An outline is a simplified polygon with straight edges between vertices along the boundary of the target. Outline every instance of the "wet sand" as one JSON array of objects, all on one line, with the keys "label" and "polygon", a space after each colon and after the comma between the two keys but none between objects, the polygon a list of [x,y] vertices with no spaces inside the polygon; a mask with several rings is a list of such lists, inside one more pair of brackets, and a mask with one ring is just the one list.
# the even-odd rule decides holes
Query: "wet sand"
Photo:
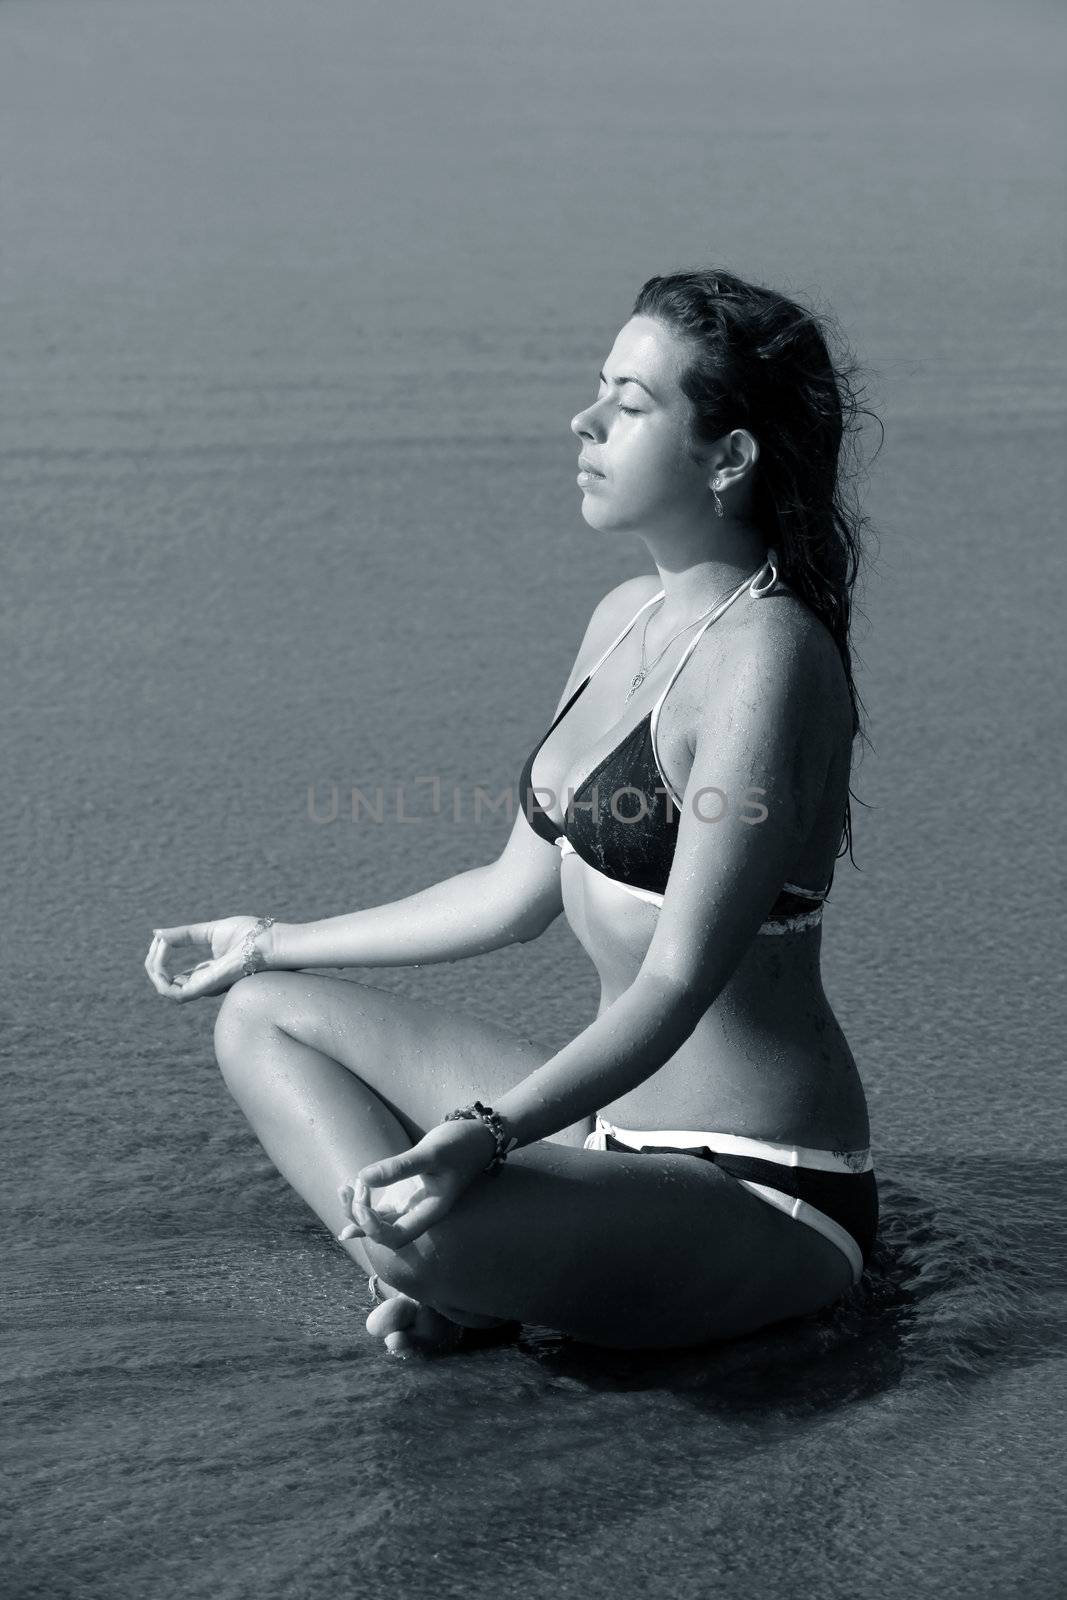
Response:
[{"label": "wet sand", "polygon": [[[365,13],[334,0],[313,6],[11,3],[0,9],[0,137],[18,153],[0,198],[5,680],[0,839],[8,869],[4,999],[7,1497],[5,1572],[10,1600],[325,1594],[682,1594],[1053,1593],[1063,1367],[1060,946],[1046,912],[1065,729],[1056,656],[1065,555],[1056,517],[1062,498],[1062,165],[1053,112],[1055,20],[1040,7],[752,7],[721,18],[680,0],[661,6]],[[433,1364],[394,1363],[362,1332],[369,1301],[347,1258],[272,1170],[217,1077],[210,1045],[216,1002],[164,1006],[140,969],[152,925],[253,910],[297,921],[398,897],[496,854],[507,824],[470,815],[474,785],[508,786],[549,718],[592,603],[643,558],[597,538],[579,518],[569,423],[645,276],[712,261],[831,304],[872,373],[870,400],[888,430],[864,502],[881,536],[860,597],[859,680],[875,744],[854,775],[858,872],[840,863],[824,931],[824,980],[868,1085],[885,1217],[880,1255],[858,1294],[830,1317],[715,1351],[654,1358],[593,1352],[535,1328],[516,1347]],[[594,980],[561,923],[534,946],[451,967],[353,976],[472,1011],[559,1046],[594,1014]],[[312,820],[332,786],[406,786],[411,824]],[[427,815],[426,775],[463,794],[462,814]],[[411,608],[411,571],[427,573],[425,601]]]}]

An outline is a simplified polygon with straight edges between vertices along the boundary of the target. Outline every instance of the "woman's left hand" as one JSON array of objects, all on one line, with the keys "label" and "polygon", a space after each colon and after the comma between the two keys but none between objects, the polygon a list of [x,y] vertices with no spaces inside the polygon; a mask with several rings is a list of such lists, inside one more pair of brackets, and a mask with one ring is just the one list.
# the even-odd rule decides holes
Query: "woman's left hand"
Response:
[{"label": "woman's left hand", "polygon": [[[342,1229],[339,1240],[362,1236],[395,1250],[410,1243],[448,1214],[460,1195],[488,1165],[496,1146],[486,1125],[479,1120],[465,1119],[436,1125],[410,1150],[362,1168],[354,1182],[339,1190],[343,1202],[353,1220]],[[379,1191],[372,1203],[370,1189]]]}]

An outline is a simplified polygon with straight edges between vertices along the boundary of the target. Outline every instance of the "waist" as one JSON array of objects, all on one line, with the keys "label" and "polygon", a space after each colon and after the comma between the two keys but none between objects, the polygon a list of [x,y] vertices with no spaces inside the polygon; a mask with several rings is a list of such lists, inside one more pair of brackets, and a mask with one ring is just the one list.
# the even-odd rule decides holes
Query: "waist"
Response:
[{"label": "waist", "polygon": [[699,1145],[718,1132],[722,1134],[714,1147],[729,1151],[735,1138],[750,1138],[791,1150],[864,1150],[870,1145],[870,1123],[862,1082],[853,1054],[829,1006],[794,1006],[792,1019],[773,1029],[751,1023],[726,990],[675,1054],[647,1079],[597,1108],[603,1121],[635,1133],[646,1144],[663,1129]]}]

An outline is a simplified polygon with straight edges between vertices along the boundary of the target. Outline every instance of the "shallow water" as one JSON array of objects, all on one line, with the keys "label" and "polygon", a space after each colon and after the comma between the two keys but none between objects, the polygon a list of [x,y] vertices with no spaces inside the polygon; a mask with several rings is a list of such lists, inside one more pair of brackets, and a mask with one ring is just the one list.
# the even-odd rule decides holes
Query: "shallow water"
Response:
[{"label": "shallow water", "polygon": [[[1062,965],[1054,915],[1064,716],[1056,669],[1063,576],[1058,192],[1063,171],[1051,101],[1056,24],[1041,7],[754,6],[719,17],[696,5],[583,7],[582,28],[556,0],[515,16],[476,6],[366,14],[353,7],[10,0],[0,11],[0,138],[25,158],[6,174],[0,231],[5,653],[0,839],[9,871],[4,1032],[8,1501],[5,1597],[447,1594],[677,1594],[1052,1593],[1062,1441],[1064,1171],[1059,1149]],[[824,936],[825,983],[865,1075],[882,1189],[882,1245],[855,1296],[828,1316],[713,1351],[651,1357],[598,1352],[531,1328],[517,1347],[431,1363],[391,1363],[362,1331],[368,1297],[347,1258],[273,1171],[219,1081],[210,1050],[215,1003],[165,1007],[140,970],[152,925],[263,908],[292,921],[398,897],[495,854],[507,824],[470,816],[474,786],[507,787],[548,720],[593,601],[643,562],[637,549],[608,549],[579,519],[569,421],[639,286],[651,272],[709,260],[827,299],[874,371],[871,399],[888,429],[866,495],[882,543],[861,595],[859,680],[876,748],[855,773],[857,873],[839,863]],[[594,983],[561,923],[534,946],[451,967],[364,975],[562,1045],[594,1014]],[[344,821],[345,795],[402,785],[417,823]],[[463,814],[430,816],[416,777],[461,789]],[[313,822],[307,789],[325,806],[336,782],[343,815]],[[426,602],[411,607],[411,571],[426,573]]]}]

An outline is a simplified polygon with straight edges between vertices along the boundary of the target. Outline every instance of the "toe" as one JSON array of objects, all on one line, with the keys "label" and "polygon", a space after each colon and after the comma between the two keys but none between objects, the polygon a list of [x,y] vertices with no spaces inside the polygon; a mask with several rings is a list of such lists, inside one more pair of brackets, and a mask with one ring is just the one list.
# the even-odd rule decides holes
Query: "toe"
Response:
[{"label": "toe", "polygon": [[415,1322],[419,1309],[418,1303],[406,1296],[398,1294],[373,1307],[367,1318],[365,1326],[368,1332],[377,1337],[384,1337],[392,1333],[411,1327]]}]

